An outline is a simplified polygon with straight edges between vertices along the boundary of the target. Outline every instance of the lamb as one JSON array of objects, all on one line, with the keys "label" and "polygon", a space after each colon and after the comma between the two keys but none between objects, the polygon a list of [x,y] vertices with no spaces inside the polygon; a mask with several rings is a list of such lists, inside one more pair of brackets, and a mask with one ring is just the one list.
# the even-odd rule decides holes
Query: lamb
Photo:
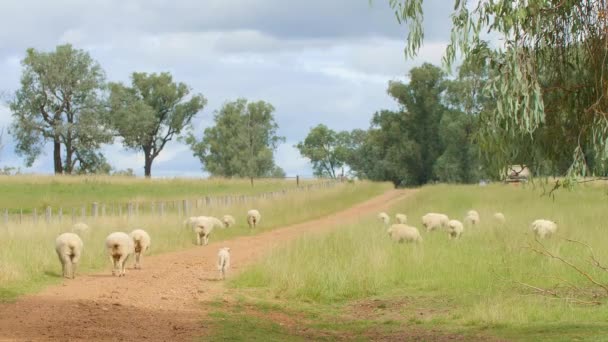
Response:
[{"label": "lamb", "polygon": [[388,214],[384,212],[380,212],[377,217],[378,217],[379,221],[380,220],[386,225],[390,224],[390,218]]},{"label": "lamb", "polygon": [[199,216],[194,224],[194,231],[196,234],[197,241],[197,245],[207,245],[208,243],[209,237],[211,233],[215,227],[223,227],[224,223],[215,217]]},{"label": "lamb", "polygon": [[493,216],[496,221],[501,224],[504,224],[506,221],[504,214],[497,212],[498,213],[494,213]]},{"label": "lamb", "polygon": [[557,231],[557,224],[552,221],[543,219],[539,219],[532,222],[531,227],[532,231],[536,234],[536,236],[542,239],[546,237],[549,237]]},{"label": "lamb", "polygon": [[230,248],[228,247],[224,247],[219,249],[217,267],[220,273],[220,275],[221,279],[225,279],[226,272],[227,272],[230,266]]},{"label": "lamb", "polygon": [[183,221],[183,226],[186,227],[193,227],[194,225],[194,224],[198,218],[197,216],[193,216],[188,218]]},{"label": "lamb", "polygon": [[134,269],[141,269],[141,263],[140,263],[143,258],[143,254],[148,250],[151,244],[151,239],[148,233],[141,229],[137,229],[132,231],[129,235],[132,240],[133,240],[135,257],[135,264]]},{"label": "lamb", "polygon": [[479,215],[477,211],[473,210],[469,210],[466,215],[464,221],[471,225],[475,225],[479,223],[480,221]]},{"label": "lamb", "polygon": [[426,227],[427,231],[431,231],[437,228],[447,228],[448,226],[449,219],[447,215],[438,213],[426,213],[422,218],[422,224]]},{"label": "lamb", "polygon": [[413,227],[403,224],[394,224],[388,228],[387,232],[392,239],[400,243],[403,242],[412,242],[421,243],[423,240],[417,228]]},{"label": "lamb", "polygon": [[260,220],[261,220],[261,216],[258,210],[252,209],[253,210],[249,210],[247,214],[247,221],[250,228],[256,228],[257,224],[259,224]]},{"label": "lamb", "polygon": [[86,223],[80,222],[77,223],[72,226],[72,227],[71,231],[74,233],[80,235],[78,236],[82,236],[86,234],[90,231],[90,228]]},{"label": "lamb", "polygon": [[401,224],[406,224],[407,222],[407,216],[405,214],[397,213],[395,216],[397,222]]},{"label": "lamb", "polygon": [[448,231],[450,239],[455,238],[460,238],[461,235],[464,230],[463,224],[460,221],[456,220],[450,220],[448,223]]},{"label": "lamb", "polygon": [[74,233],[63,233],[56,238],[55,243],[55,249],[60,261],[62,265],[62,276],[65,278],[69,278],[74,279],[75,277],[76,269],[83,250],[83,243],[80,237]]},{"label": "lamb", "polygon": [[235,220],[233,216],[229,215],[224,215],[222,220],[224,224],[225,227],[228,228],[234,225],[235,225]]},{"label": "lamb", "polygon": [[113,266],[112,275],[125,276],[125,268],[127,259],[134,251],[134,247],[133,240],[130,236],[123,232],[115,232],[108,235],[105,242]]}]

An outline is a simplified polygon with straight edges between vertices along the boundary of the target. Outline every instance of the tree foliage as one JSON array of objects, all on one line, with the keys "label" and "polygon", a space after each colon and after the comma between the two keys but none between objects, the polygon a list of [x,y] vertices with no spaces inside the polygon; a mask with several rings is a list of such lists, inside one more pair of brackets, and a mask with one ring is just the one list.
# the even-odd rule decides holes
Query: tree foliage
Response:
[{"label": "tree foliage", "polygon": [[130,88],[120,83],[110,83],[110,90],[109,105],[110,109],[109,122],[118,135],[122,137],[124,146],[131,149],[143,151],[145,159],[144,172],[146,177],[150,177],[152,164],[154,160],[160,153],[167,143],[189,126],[193,117],[204,108],[207,102],[206,98],[200,93],[189,97],[191,90],[186,84],[174,82],[170,73],[150,74],[136,72],[132,74]]},{"label": "tree foliage", "polygon": [[204,169],[214,176],[235,177],[266,177],[281,174],[274,163],[274,151],[284,138],[277,135],[278,126],[273,117],[274,107],[270,104],[263,101],[249,102],[245,99],[238,99],[234,101],[225,103],[219,111],[214,114],[215,125],[204,130],[203,137],[199,140],[192,132],[185,141],[191,146],[194,155],[200,159]]},{"label": "tree foliage", "polygon": [[70,45],[60,45],[52,52],[41,52],[34,49],[28,49],[22,64],[21,86],[9,104],[13,117],[10,132],[16,141],[16,153],[26,157],[26,165],[31,166],[43,151],[46,142],[52,142],[53,148],[54,172],[58,174],[64,173],[71,174],[79,163],[78,169],[87,172],[98,167],[101,157],[97,151],[103,143],[111,142],[111,136],[103,123],[103,109],[101,95],[105,85],[104,74],[98,63],[93,60],[87,52],[75,49]]},{"label": "tree foliage", "polygon": [[336,178],[340,169],[348,162],[350,133],[346,132],[337,132],[328,128],[327,126],[320,124],[310,130],[304,141],[298,143],[295,147],[299,150],[301,155],[307,158],[311,161],[313,167],[314,175],[324,177]]},{"label": "tree foliage", "polygon": [[[454,0],[451,40],[443,60],[447,66],[452,65],[459,54],[489,68],[488,80],[482,89],[496,104],[488,111],[481,113],[478,140],[485,154],[486,161],[497,173],[505,164],[525,162],[535,169],[548,160],[557,170],[567,166],[567,173],[571,176],[588,174],[589,170],[601,173],[606,171],[606,161],[608,155],[608,65],[606,57],[608,53],[608,4],[603,0],[560,1],[544,0],[517,1],[505,0],[482,0],[475,5],[465,0]],[[408,57],[415,56],[424,39],[423,25],[422,0],[388,0],[400,22],[407,22],[410,28],[405,51]],[[484,41],[487,32],[502,44],[494,47]]]}]

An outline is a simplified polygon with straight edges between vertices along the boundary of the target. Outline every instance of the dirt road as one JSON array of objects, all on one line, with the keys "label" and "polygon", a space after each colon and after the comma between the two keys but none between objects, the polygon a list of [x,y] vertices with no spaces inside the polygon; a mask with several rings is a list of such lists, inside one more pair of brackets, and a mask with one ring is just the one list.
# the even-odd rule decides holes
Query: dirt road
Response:
[{"label": "dirt road", "polygon": [[79,276],[76,280],[66,280],[62,285],[52,286],[37,294],[26,296],[13,303],[0,305],[0,341],[132,341],[136,340],[167,341],[191,340],[204,334],[206,327],[202,318],[205,309],[203,302],[212,300],[223,293],[223,282],[217,281],[218,275],[215,265],[218,247],[231,246],[232,275],[249,263],[253,262],[276,246],[303,235],[333,229],[340,224],[355,221],[361,217],[386,209],[396,201],[409,195],[412,191],[392,190],[372,199],[340,212],[325,217],[252,236],[246,236],[180,251],[145,258],[143,270],[128,270],[125,278],[112,277],[109,271],[97,274]]}]

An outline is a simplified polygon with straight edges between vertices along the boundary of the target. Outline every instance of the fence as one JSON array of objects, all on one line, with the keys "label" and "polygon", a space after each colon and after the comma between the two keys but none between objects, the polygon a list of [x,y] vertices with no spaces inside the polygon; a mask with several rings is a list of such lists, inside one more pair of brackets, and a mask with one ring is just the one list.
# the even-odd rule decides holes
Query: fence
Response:
[{"label": "fence", "polygon": [[27,222],[37,224],[43,222],[47,224],[56,222],[61,223],[68,219],[73,223],[77,222],[106,217],[123,217],[130,218],[145,214],[152,215],[164,216],[170,213],[180,216],[188,216],[201,209],[208,208],[214,208],[251,203],[260,200],[273,200],[294,192],[309,191],[320,188],[328,188],[333,187],[340,182],[332,180],[277,191],[261,193],[250,195],[234,195],[208,196],[178,200],[142,201],[132,201],[125,203],[110,203],[94,202],[75,208],[54,208],[49,206],[39,213],[37,208],[33,208],[29,213],[24,213],[23,209],[19,209],[17,213],[9,213],[9,209],[2,209],[2,218],[1,222],[5,224],[14,223],[21,224]]}]

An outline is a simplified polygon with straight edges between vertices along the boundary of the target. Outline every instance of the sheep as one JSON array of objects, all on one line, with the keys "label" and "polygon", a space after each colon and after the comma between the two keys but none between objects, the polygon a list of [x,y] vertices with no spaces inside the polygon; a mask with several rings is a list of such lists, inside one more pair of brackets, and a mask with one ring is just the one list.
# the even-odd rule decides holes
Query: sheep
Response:
[{"label": "sheep", "polygon": [[466,222],[470,225],[475,225],[479,224],[480,220],[480,218],[478,212],[474,210],[469,210],[466,215],[464,221]]},{"label": "sheep", "polygon": [[118,271],[118,277],[125,276],[125,268],[128,257],[133,253],[134,249],[133,239],[130,236],[123,232],[115,232],[108,235],[105,242],[113,267],[112,271],[112,275],[116,275]]},{"label": "sheep", "polygon": [[380,220],[386,225],[389,225],[390,223],[390,218],[388,214],[384,212],[380,212],[377,217]]},{"label": "sheep", "polygon": [[194,226],[194,224],[198,218],[197,216],[193,216],[188,218],[183,221],[183,226],[186,227],[190,228]]},{"label": "sheep", "polygon": [[230,248],[228,247],[224,247],[219,249],[218,256],[217,267],[220,274],[221,279],[225,279],[226,272],[227,272],[230,266]]},{"label": "sheep", "polygon": [[460,221],[456,220],[450,220],[448,223],[448,229],[449,237],[450,239],[455,238],[460,238],[460,237],[464,230],[463,224]]},{"label": "sheep", "polygon": [[401,224],[406,224],[407,222],[407,216],[405,214],[397,213],[395,216],[397,222]]},{"label": "sheep", "polygon": [[400,242],[398,243],[405,242],[412,242],[421,243],[423,240],[417,228],[413,227],[403,224],[393,224],[388,228],[387,232],[390,237],[395,241]]},{"label": "sheep", "polygon": [[83,250],[83,243],[80,237],[74,233],[62,233],[55,239],[55,249],[60,261],[62,265],[62,276],[65,278],[69,278],[74,279],[75,277],[76,269]]},{"label": "sheep", "polygon": [[549,237],[557,231],[557,224],[552,221],[543,219],[539,219],[532,222],[531,227],[532,231],[536,234],[536,236],[542,239],[546,237]]},{"label": "sheep", "polygon": [[134,269],[141,269],[141,263],[140,263],[143,258],[143,254],[148,250],[151,244],[151,239],[148,233],[141,229],[137,229],[132,231],[129,235],[132,240],[133,240],[135,257],[135,262]]},{"label": "sheep", "polygon": [[80,222],[77,223],[72,226],[72,227],[71,231],[74,233],[80,235],[78,236],[82,236],[86,234],[90,231],[90,228],[86,223]]},{"label": "sheep", "polygon": [[422,224],[426,227],[427,231],[431,231],[437,228],[447,228],[449,220],[448,216],[444,214],[436,213],[426,213],[422,218]]},{"label": "sheep", "polygon": [[493,214],[494,219],[500,224],[504,224],[506,221],[504,214],[503,214],[499,212]]},{"label": "sheep", "polygon": [[252,209],[247,212],[247,221],[250,228],[256,228],[257,224],[259,224],[260,220],[261,220],[261,216],[258,210]]},{"label": "sheep", "polygon": [[229,215],[224,215],[222,220],[225,227],[228,228],[234,225],[235,225],[235,220],[233,216]]},{"label": "sheep", "polygon": [[193,229],[196,234],[197,241],[197,245],[207,245],[208,243],[209,237],[211,233],[215,227],[223,227],[224,223],[215,217],[199,216],[195,222]]}]

